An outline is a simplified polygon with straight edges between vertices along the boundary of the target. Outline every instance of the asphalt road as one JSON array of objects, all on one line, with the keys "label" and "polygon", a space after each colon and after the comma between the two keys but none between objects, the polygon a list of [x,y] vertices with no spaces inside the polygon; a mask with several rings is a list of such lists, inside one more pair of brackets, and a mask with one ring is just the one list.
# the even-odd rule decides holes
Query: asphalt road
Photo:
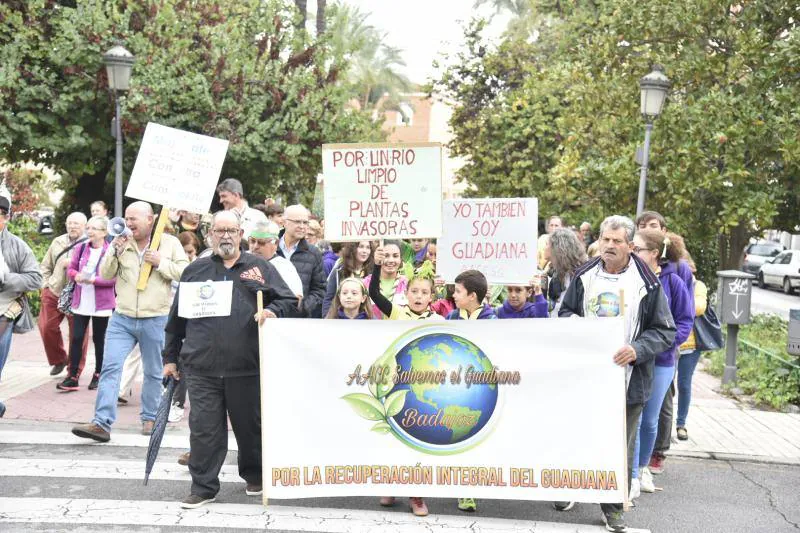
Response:
[{"label": "asphalt road", "polygon": [[[649,529],[653,532],[710,533],[750,532],[779,533],[800,531],[800,493],[797,489],[800,466],[771,465],[741,462],[669,458],[665,474],[655,477],[656,485],[665,490],[642,496],[627,517],[628,526]],[[139,479],[108,479],[75,477],[77,473],[66,470],[55,477],[30,477],[7,471],[0,473],[0,507],[4,498],[65,498],[157,501],[170,506],[188,494],[189,482],[181,480],[153,480],[144,488]],[[528,502],[497,500],[480,500],[478,513],[470,516],[579,524],[601,525],[600,512],[597,505],[579,504],[571,512],[559,513],[547,502]],[[29,444],[4,444],[0,450],[0,459],[62,458],[80,461],[92,459],[128,461],[142,458],[143,449],[94,445],[41,445]],[[94,524],[2,523],[3,509],[0,509],[0,532],[58,531],[91,531],[184,532],[196,529],[176,526],[105,526]],[[350,509],[352,516],[358,516],[359,510],[380,511],[375,498],[329,498],[325,499],[274,502],[286,506]],[[218,502],[258,505],[252,498],[245,496],[241,483],[223,483]],[[429,499],[428,504],[432,514],[461,516],[452,499]],[[180,449],[162,450],[159,460],[174,462]],[[393,510],[409,517],[406,505],[397,504]],[[235,464],[235,453],[230,453],[226,464]],[[243,531],[239,530],[214,529],[214,531]]]},{"label": "asphalt road", "polygon": [[800,295],[797,294],[789,295],[784,294],[779,288],[760,289],[754,284],[752,288],[751,305],[751,311],[753,314],[766,313],[777,314],[787,320],[789,317],[789,309],[800,309]]}]

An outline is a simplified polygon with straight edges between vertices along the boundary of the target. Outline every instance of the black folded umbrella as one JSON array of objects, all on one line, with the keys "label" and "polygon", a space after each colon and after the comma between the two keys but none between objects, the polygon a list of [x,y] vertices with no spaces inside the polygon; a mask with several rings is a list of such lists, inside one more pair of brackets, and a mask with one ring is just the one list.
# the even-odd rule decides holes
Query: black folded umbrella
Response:
[{"label": "black folded umbrella", "polygon": [[147,485],[151,471],[156,460],[168,421],[168,417],[177,381],[169,375],[164,381],[165,388],[156,416],[147,452],[145,470],[144,485]]}]

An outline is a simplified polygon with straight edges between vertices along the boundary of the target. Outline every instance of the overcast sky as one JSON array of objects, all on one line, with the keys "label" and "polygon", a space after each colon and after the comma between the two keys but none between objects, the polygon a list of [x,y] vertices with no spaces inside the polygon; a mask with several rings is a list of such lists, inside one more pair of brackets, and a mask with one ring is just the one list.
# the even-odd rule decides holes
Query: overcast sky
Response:
[{"label": "overcast sky", "polygon": [[[409,0],[397,1],[375,0],[343,0],[347,3],[358,7],[362,12],[371,13],[367,21],[388,34],[387,39],[388,44],[404,49],[403,56],[407,64],[405,73],[413,83],[425,83],[435,71],[431,64],[441,51],[453,51],[458,49],[463,42],[463,25],[476,13],[487,17],[493,11],[484,5],[478,13],[473,8],[474,0]],[[496,16],[486,35],[499,36],[505,26],[506,17]],[[316,4],[315,0],[309,0],[309,12],[315,12]]]}]

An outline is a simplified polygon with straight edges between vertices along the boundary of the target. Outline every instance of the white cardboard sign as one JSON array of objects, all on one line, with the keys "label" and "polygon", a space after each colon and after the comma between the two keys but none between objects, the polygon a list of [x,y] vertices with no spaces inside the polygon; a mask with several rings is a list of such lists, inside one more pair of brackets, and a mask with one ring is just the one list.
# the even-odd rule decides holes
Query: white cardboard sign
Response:
[{"label": "white cardboard sign", "polygon": [[466,270],[475,269],[483,273],[490,284],[527,285],[537,270],[537,231],[538,203],[536,198],[497,198],[493,199],[448,200],[443,202],[443,233],[437,245],[437,275],[452,283],[458,274]]},{"label": "white cardboard sign", "polygon": [[209,210],[229,144],[227,140],[201,135],[149,122],[147,126],[126,192],[126,196],[173,208],[183,209],[196,213],[205,213]]},{"label": "white cardboard sign", "polygon": [[437,143],[405,143],[401,144],[354,144],[322,145],[324,185],[325,239],[332,241],[354,241],[383,238],[432,238],[441,235],[442,163],[441,145]]}]

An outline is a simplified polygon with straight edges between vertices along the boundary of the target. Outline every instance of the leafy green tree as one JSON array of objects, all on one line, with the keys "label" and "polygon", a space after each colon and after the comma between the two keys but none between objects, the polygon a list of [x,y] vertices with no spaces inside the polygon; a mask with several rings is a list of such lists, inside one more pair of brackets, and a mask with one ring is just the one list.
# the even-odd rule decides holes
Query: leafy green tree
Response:
[{"label": "leafy green tree", "polygon": [[762,0],[736,5],[718,0],[699,0],[665,3],[652,0],[612,0],[605,2],[531,0],[531,11],[525,22],[528,34],[510,31],[497,49],[490,49],[473,26],[467,32],[469,47],[435,85],[456,101],[454,151],[468,160],[460,175],[475,186],[477,194],[534,194],[542,199],[542,214],[564,213],[572,224],[585,218],[596,222],[611,213],[635,213],[639,171],[633,157],[643,138],[644,123],[639,114],[639,80],[656,62],[664,65],[672,86],[665,109],[657,121],[652,139],[646,208],[664,212],[672,229],[684,235],[704,277],[709,278],[714,269],[736,267],[747,239],[766,228],[796,229],[800,213],[798,197],[799,127],[798,32],[796,2]]},{"label": "leafy green tree", "polygon": [[222,176],[241,179],[252,201],[268,195],[310,201],[321,164],[321,143],[371,141],[383,138],[378,125],[366,114],[348,109],[349,89],[341,79],[349,66],[343,53],[334,54],[326,43],[313,43],[291,23],[296,15],[294,7],[277,0],[199,0],[129,1],[87,0],[70,9],[49,1],[19,1],[0,4],[0,158],[12,163],[29,160],[50,165],[65,176],[67,193],[62,209],[86,209],[92,200],[111,197],[113,186],[114,142],[109,130],[114,108],[101,56],[119,38],[136,57],[129,93],[122,100],[122,127],[125,138],[125,175],[130,174],[147,121],[230,140],[230,145]]}]

